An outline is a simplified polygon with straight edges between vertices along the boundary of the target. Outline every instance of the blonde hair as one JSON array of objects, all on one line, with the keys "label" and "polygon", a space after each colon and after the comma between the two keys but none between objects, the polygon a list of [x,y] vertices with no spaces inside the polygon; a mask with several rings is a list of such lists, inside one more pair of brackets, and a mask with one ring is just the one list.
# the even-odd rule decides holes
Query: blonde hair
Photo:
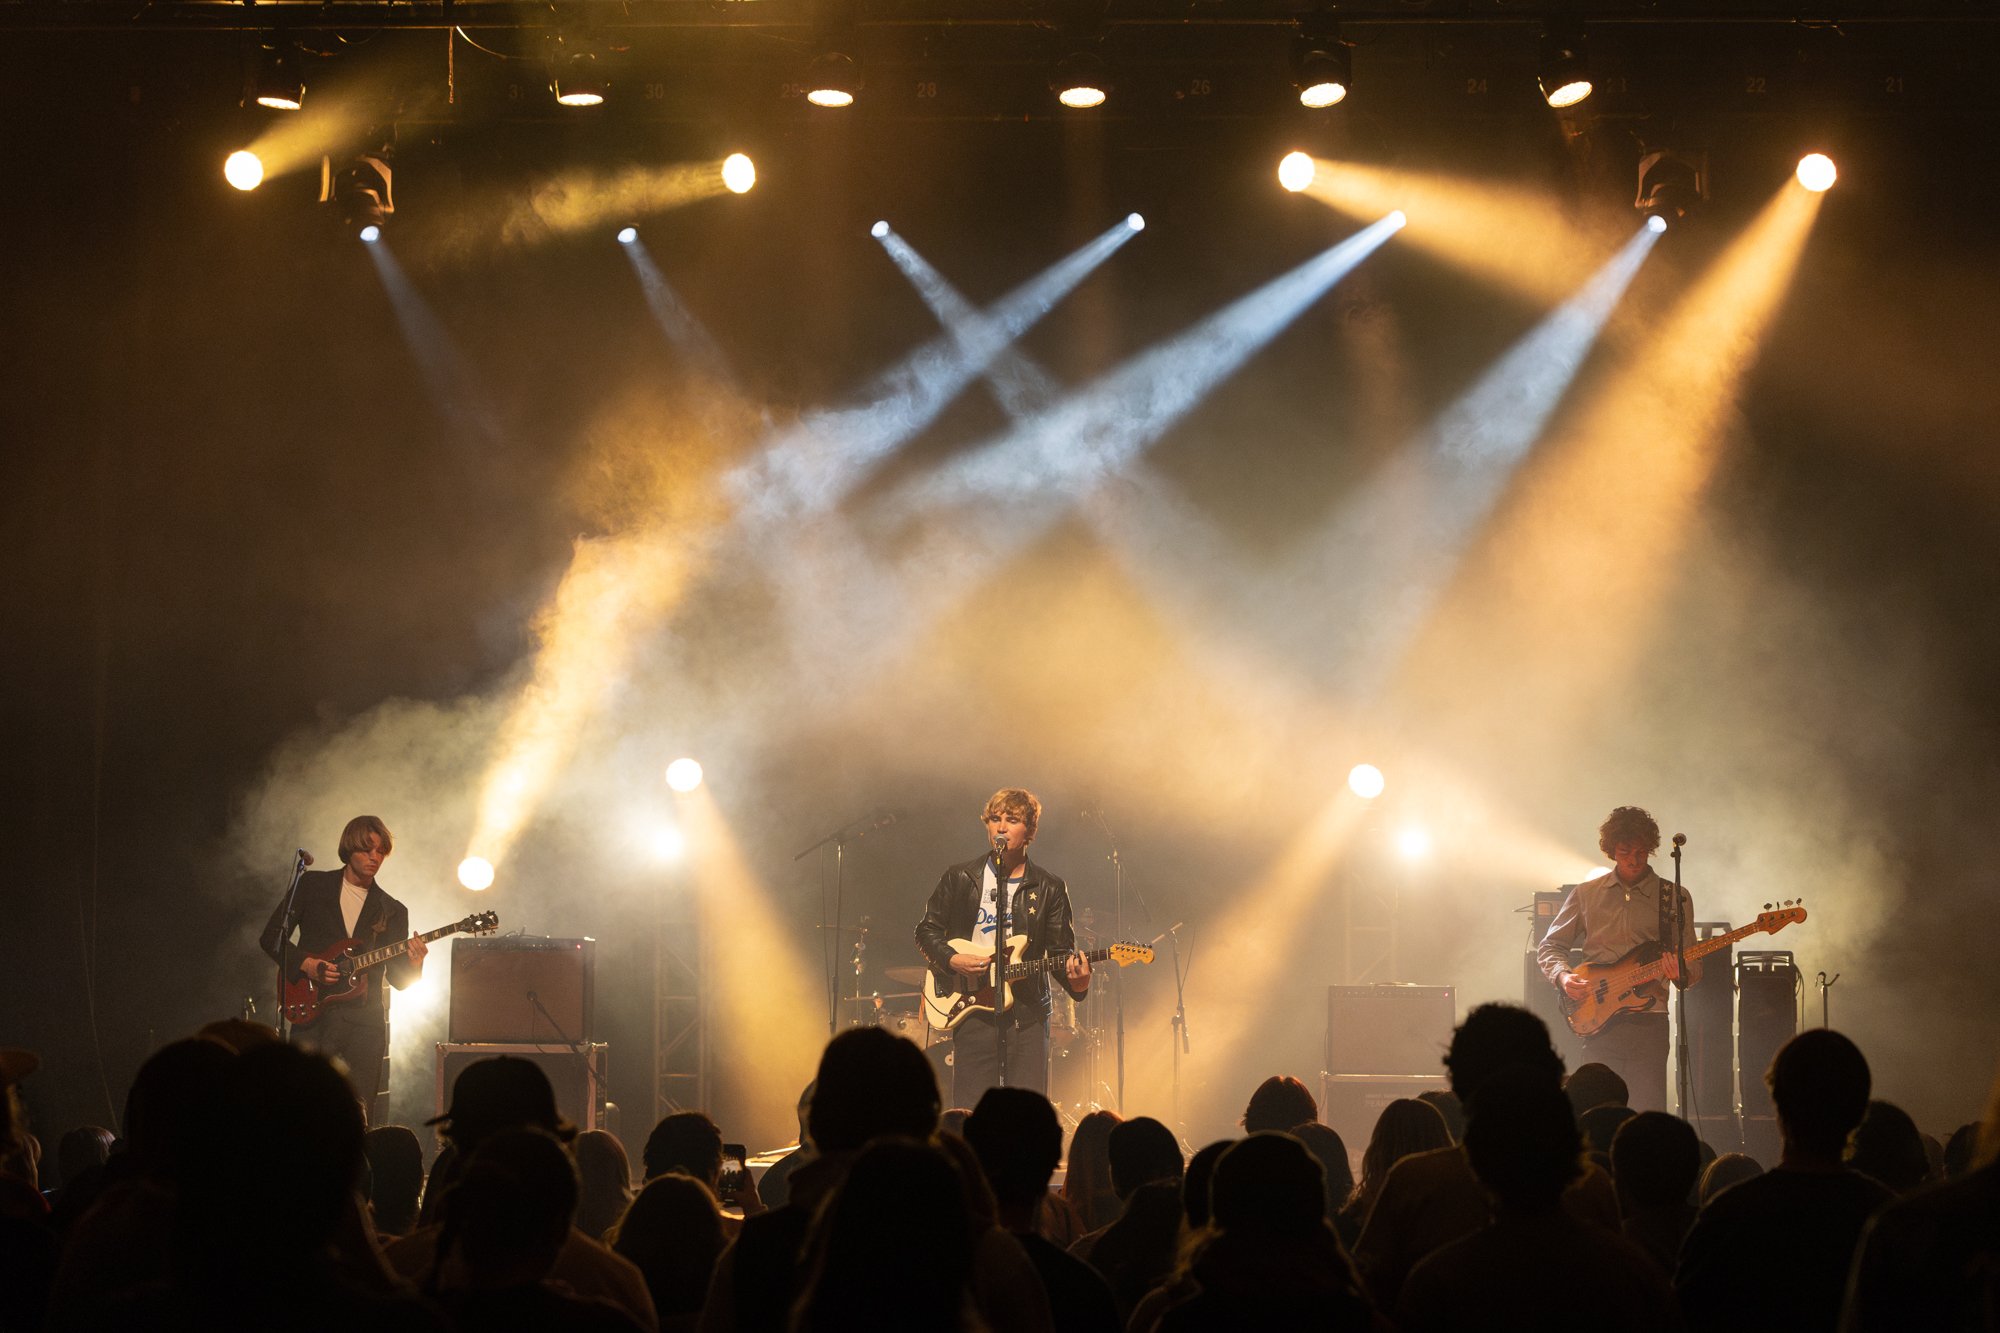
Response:
[{"label": "blonde hair", "polygon": [[981,816],[982,820],[998,813],[1016,815],[1023,819],[1030,839],[1035,835],[1042,809],[1041,802],[1031,791],[1018,788],[1003,788],[992,795],[986,803]]},{"label": "blonde hair", "polygon": [[379,839],[381,852],[386,856],[392,849],[393,843],[389,830],[379,816],[363,815],[350,820],[343,830],[338,846],[339,859],[344,864],[349,863],[354,855],[367,849],[370,836]]}]

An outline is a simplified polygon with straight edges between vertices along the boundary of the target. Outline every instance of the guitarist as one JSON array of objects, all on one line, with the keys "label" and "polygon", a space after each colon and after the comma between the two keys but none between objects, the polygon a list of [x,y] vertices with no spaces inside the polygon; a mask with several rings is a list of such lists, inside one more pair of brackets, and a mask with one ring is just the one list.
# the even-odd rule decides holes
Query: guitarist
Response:
[{"label": "guitarist", "polygon": [[321,982],[337,982],[340,973],[328,959],[346,939],[360,939],[357,953],[410,938],[408,955],[367,974],[365,996],[327,1004],[309,1028],[295,1029],[295,1041],[343,1060],[369,1124],[384,1124],[378,1097],[384,1096],[383,1070],[388,1044],[388,996],[385,981],[401,989],[419,980],[428,945],[410,937],[408,909],[380,887],[375,878],[394,845],[388,829],[378,816],[358,816],[345,825],[338,848],[342,869],[306,872],[300,880],[294,905],[296,940],[282,939],[284,902],[278,903],[259,941],[265,954],[284,965],[288,982],[302,976]]},{"label": "guitarist", "polygon": [[[1667,925],[1672,884],[1662,880],[1647,863],[1661,842],[1658,824],[1643,807],[1619,807],[1601,824],[1599,847],[1615,864],[1611,872],[1573,887],[1558,911],[1538,949],[1537,962],[1551,983],[1573,1000],[1588,992],[1589,982],[1569,970],[1569,951],[1581,946],[1584,963],[1605,964],[1618,962],[1644,944],[1662,944],[1666,977],[1682,987],[1700,981],[1700,962],[1690,963],[1688,978],[1680,979]],[[1626,1079],[1630,1106],[1636,1111],[1665,1110],[1668,1019],[1666,990],[1663,986],[1646,1009],[1621,1015],[1582,1043],[1588,1060],[1605,1064]],[[1681,890],[1680,932],[1683,948],[1694,946],[1691,897]]]},{"label": "guitarist", "polygon": [[[1064,881],[1027,860],[1027,847],[1035,837],[1042,808],[1038,798],[1022,788],[998,790],[986,804],[982,817],[989,844],[995,846],[1004,875],[1010,934],[1027,936],[1022,962],[1070,953],[1065,969],[1055,974],[1071,997],[1083,1000],[1090,983],[1090,962],[1075,951],[1069,895]],[[947,869],[929,898],[923,918],[915,929],[915,943],[940,977],[949,973],[974,982],[990,970],[1000,887],[992,853]],[[1006,1085],[1047,1092],[1050,1001],[1047,973],[1010,984],[1014,1004],[996,1020],[1008,1024]],[[953,1075],[952,1106],[971,1107],[999,1077],[995,1016],[974,1013],[959,1023],[951,1038]],[[973,941],[983,952],[955,954],[947,941],[954,938]]]}]

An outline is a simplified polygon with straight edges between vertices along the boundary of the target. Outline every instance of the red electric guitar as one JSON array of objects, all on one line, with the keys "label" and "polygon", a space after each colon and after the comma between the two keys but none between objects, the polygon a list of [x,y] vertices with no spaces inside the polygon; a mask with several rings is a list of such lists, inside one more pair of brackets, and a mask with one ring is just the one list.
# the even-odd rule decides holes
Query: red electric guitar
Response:
[{"label": "red electric guitar", "polygon": [[485,911],[424,934],[360,953],[354,952],[363,942],[355,937],[340,942],[324,961],[334,963],[339,973],[337,980],[322,982],[301,976],[285,982],[283,1013],[293,1028],[308,1028],[318,1021],[324,1007],[359,1000],[367,995],[370,979],[366,972],[406,953],[414,939],[427,942],[455,933],[484,934],[497,930],[498,918],[494,911]]}]

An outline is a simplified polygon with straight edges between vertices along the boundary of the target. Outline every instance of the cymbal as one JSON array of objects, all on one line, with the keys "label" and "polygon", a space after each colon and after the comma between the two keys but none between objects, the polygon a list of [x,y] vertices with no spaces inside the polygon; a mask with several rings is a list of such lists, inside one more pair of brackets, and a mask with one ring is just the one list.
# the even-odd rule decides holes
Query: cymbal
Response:
[{"label": "cymbal", "polygon": [[923,985],[929,970],[925,967],[918,965],[885,967],[882,971],[882,975],[891,981],[919,987]]}]

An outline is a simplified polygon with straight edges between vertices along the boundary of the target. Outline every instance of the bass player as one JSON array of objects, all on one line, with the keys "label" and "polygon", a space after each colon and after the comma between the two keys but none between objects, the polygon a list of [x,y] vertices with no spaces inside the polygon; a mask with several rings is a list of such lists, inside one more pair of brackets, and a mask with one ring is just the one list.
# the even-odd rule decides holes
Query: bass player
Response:
[{"label": "bass player", "polygon": [[[934,972],[976,980],[990,970],[999,907],[1006,905],[1009,936],[1027,936],[1022,962],[1069,954],[1064,969],[1055,974],[1066,992],[1079,1001],[1086,995],[1091,977],[1090,961],[1075,951],[1069,896],[1065,882],[1027,859],[1027,848],[1036,835],[1042,806],[1030,791],[1008,787],[993,794],[981,816],[993,853],[947,868],[929,898],[923,918],[915,929],[915,942]],[[996,1018],[1006,1025],[1006,1085],[1047,1092],[1050,1001],[1047,975],[1040,973],[1010,985],[1014,1004]],[[995,1015],[972,1014],[961,1020],[952,1035],[953,1106],[971,1107],[1000,1077]],[[972,941],[982,952],[953,952],[950,940]],[[997,900],[1002,876],[995,873],[996,858],[1004,875],[1006,899]]]},{"label": "bass player", "polygon": [[[264,953],[284,966],[287,982],[301,976],[317,982],[336,982],[341,974],[329,959],[346,940],[358,939],[357,953],[409,939],[407,955],[390,961],[384,969],[387,982],[401,989],[419,980],[428,945],[420,938],[411,939],[407,907],[380,887],[375,877],[392,850],[392,837],[382,819],[368,814],[350,820],[337,845],[343,868],[303,873],[294,900],[295,941],[284,937],[284,902],[278,903],[259,941]],[[310,1027],[293,1030],[296,1042],[343,1060],[369,1125],[385,1124],[379,1099],[387,1094],[383,1073],[388,1046],[388,993],[381,974],[369,974],[364,995],[325,1007]]]},{"label": "bass player", "polygon": [[[1690,962],[1688,977],[1681,980],[1667,925],[1672,884],[1660,879],[1647,863],[1661,842],[1658,824],[1643,807],[1615,808],[1600,827],[1599,849],[1614,861],[1613,871],[1573,887],[1557,912],[1537,951],[1538,965],[1552,985],[1574,1000],[1588,992],[1590,983],[1569,969],[1570,949],[1581,946],[1585,964],[1611,964],[1622,959],[1644,944],[1663,944],[1664,977],[1682,987],[1700,981],[1700,962]],[[1625,1079],[1634,1111],[1666,1111],[1666,1068],[1668,1048],[1667,990],[1663,985],[1644,1009],[1615,1017],[1599,1032],[1583,1039],[1586,1058],[1609,1066]],[[1691,897],[1681,890],[1680,935],[1683,948],[1694,946]]]}]

